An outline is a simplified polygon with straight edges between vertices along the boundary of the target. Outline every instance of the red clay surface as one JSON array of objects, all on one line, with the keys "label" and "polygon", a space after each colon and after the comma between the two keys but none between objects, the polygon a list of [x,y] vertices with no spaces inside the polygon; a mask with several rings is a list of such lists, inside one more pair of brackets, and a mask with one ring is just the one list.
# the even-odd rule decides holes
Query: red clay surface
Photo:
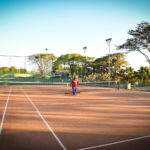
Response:
[{"label": "red clay surface", "polygon": [[[3,125],[1,129],[0,140],[0,150],[63,150],[89,149],[106,150],[150,150],[150,93],[128,90],[121,90],[96,87],[79,87],[80,94],[73,96],[70,89],[66,91],[66,87],[58,86],[31,86],[27,85],[25,86],[0,86],[0,126],[2,123],[2,118],[9,93],[10,94],[9,100]],[[69,91],[71,94],[64,94]],[[11,87],[13,92],[9,92]],[[103,145],[108,144],[110,145]]]}]

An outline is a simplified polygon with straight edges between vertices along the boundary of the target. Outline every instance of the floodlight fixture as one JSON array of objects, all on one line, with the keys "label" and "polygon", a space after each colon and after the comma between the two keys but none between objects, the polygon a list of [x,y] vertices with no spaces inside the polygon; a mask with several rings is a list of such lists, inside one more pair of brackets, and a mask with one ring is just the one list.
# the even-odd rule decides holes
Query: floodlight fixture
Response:
[{"label": "floodlight fixture", "polygon": [[45,50],[47,53],[48,49],[48,48],[46,48]]},{"label": "floodlight fixture", "polygon": [[[86,53],[87,49],[86,45],[85,47],[83,47],[85,58],[85,60],[87,60]],[[85,64],[85,69],[84,76],[86,76],[86,61]],[[83,71],[83,70],[82,69],[82,71]],[[83,73],[82,74],[83,76]],[[83,79],[82,78],[82,80],[83,80]]]},{"label": "floodlight fixture", "polygon": [[87,46],[83,47],[84,53],[86,57],[86,55],[87,47],[85,47]]},{"label": "floodlight fixture", "polygon": [[109,46],[112,40],[112,38],[108,38],[107,40],[106,38],[106,42]]}]

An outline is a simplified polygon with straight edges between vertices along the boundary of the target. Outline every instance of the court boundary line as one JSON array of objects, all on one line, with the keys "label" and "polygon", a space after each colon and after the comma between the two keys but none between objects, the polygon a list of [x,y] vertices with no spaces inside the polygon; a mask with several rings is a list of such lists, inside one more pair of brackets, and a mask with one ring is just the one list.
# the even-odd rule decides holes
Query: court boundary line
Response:
[{"label": "court boundary line", "polygon": [[36,106],[32,101],[32,99],[28,96],[23,88],[21,88],[24,94],[29,101],[35,109],[38,114],[49,130],[57,141],[63,149],[64,150],[68,150],[66,148],[58,137],[55,133],[51,127],[44,118],[42,114],[41,114],[39,110]]},{"label": "court boundary line", "polygon": [[58,105],[74,105],[83,104],[81,103],[53,103],[49,104],[38,104],[41,106],[45,106]]},{"label": "court boundary line", "polygon": [[77,150],[88,150],[92,149],[97,148],[105,147],[117,144],[125,143],[128,142],[142,139],[146,138],[150,138],[150,135],[146,135],[148,136],[139,137],[125,140],[114,142],[106,144],[105,144],[94,146],[89,147],[85,148],[81,148]]},{"label": "court boundary line", "polygon": [[7,107],[9,100],[12,90],[12,86],[9,91],[9,92],[5,106],[2,118],[0,128],[0,135],[1,135],[3,127],[4,122],[7,109]]}]

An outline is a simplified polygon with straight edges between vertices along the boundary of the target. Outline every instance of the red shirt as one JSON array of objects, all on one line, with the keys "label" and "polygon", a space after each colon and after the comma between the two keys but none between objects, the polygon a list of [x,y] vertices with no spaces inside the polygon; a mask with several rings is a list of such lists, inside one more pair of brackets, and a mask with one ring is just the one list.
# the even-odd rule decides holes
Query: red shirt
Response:
[{"label": "red shirt", "polygon": [[78,79],[74,79],[71,81],[72,87],[77,87],[79,83]]}]

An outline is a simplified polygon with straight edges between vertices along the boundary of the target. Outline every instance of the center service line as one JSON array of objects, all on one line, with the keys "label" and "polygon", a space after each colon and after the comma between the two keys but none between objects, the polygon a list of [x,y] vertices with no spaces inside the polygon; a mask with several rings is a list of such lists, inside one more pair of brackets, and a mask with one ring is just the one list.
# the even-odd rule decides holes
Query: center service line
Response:
[{"label": "center service line", "polygon": [[6,112],[9,99],[10,96],[12,91],[12,88],[10,88],[8,97],[6,103],[3,115],[0,127],[0,135],[1,135],[4,121],[5,119]]},{"label": "center service line", "polygon": [[44,118],[36,106],[32,101],[31,99],[26,93],[22,87],[22,90],[26,97],[35,109],[45,124],[50,131],[53,135],[57,141],[61,146],[63,149],[63,150],[67,150],[60,140],[54,132],[50,126]]}]

